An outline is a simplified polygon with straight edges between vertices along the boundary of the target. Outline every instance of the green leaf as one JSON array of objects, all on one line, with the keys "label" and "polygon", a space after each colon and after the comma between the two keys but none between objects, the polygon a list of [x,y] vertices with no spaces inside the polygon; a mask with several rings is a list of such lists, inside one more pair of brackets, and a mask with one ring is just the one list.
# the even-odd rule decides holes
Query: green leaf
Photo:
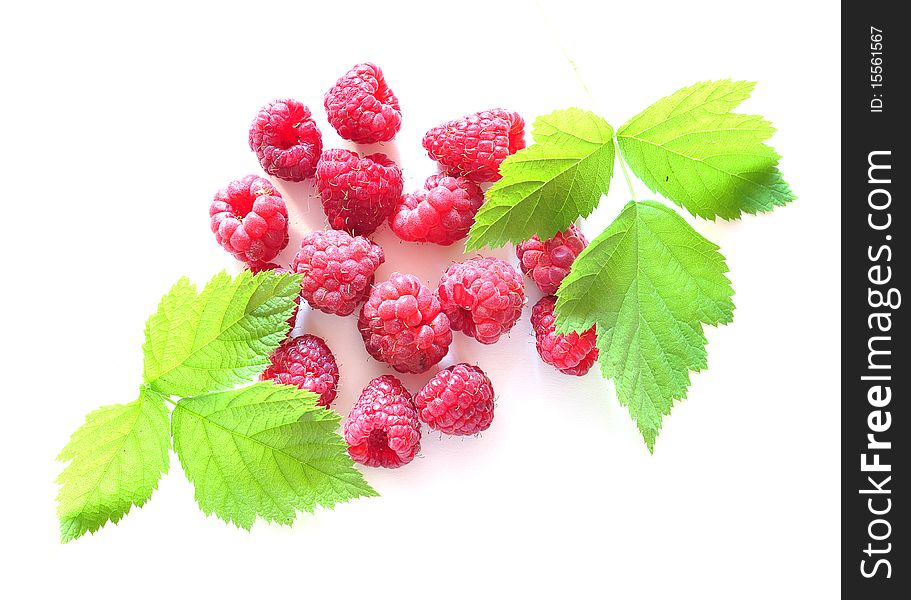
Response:
[{"label": "green leaf", "polygon": [[589,215],[608,191],[614,162],[613,129],[608,123],[593,113],[570,107],[539,117],[534,122],[532,136],[536,143],[507,158],[500,166],[501,178],[486,192],[486,201],[477,214],[466,245],[466,251],[477,250],[486,246],[497,247],[509,242],[517,243],[538,235],[544,239],[564,230],[578,218]]},{"label": "green leaf", "polygon": [[162,474],[168,471],[170,440],[168,411],[162,396],[144,387],[134,402],[103,407],[87,415],[85,423],[76,431],[58,457],[60,461],[69,462],[56,480],[61,486],[57,498],[61,541],[66,542],[73,540],[88,532],[95,532],[109,521],[116,523],[134,506],[142,506],[152,495]]},{"label": "green leaf", "polygon": [[197,503],[207,515],[214,513],[225,521],[249,530],[257,515],[267,520],[289,525],[296,517],[296,510],[312,511],[318,505],[328,508],[352,498],[377,495],[353,466],[344,441],[336,432],[340,418],[337,414],[315,404],[316,395],[293,386],[276,385],[271,382],[260,382],[241,389],[198,396],[181,400],[173,412],[172,429],[175,450],[189,480],[195,485]]},{"label": "green leaf", "polygon": [[674,401],[685,398],[690,381],[688,373],[707,367],[703,324],[729,323],[733,317],[732,287],[725,274],[728,269],[717,247],[699,234],[674,210],[653,201],[629,202],[614,222],[581,253],[557,293],[556,332],[584,331],[596,324],[599,358],[603,375],[615,381],[618,396],[636,422],[651,452],[664,415],[669,414]]},{"label": "green leaf", "polygon": [[288,333],[287,321],[295,308],[294,300],[300,292],[301,276],[267,271],[254,275],[246,271],[233,278],[223,272],[215,276],[199,295],[186,278],[180,280],[162,300],[157,311],[148,321],[146,327],[144,380],[155,390],[167,395],[189,396],[209,391],[230,388],[259,374],[268,365],[268,357]]},{"label": "green leaf", "polygon": [[706,218],[737,219],[744,212],[752,214],[770,211],[795,199],[776,166],[780,156],[764,142],[775,132],[771,124],[758,116],[738,114],[729,112],[748,97],[755,84],[750,82],[723,80],[701,82],[663,98],[630,120],[617,131],[617,138],[621,153],[631,168],[651,190],[683,206],[694,215]]}]

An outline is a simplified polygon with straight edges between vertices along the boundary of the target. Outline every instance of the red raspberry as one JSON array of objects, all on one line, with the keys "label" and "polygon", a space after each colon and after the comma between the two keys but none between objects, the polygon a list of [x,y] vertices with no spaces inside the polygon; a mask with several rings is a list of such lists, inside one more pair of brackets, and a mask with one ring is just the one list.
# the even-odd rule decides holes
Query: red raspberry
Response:
[{"label": "red raspberry", "polygon": [[263,169],[269,174],[287,181],[301,181],[314,175],[318,159],[322,149],[322,141],[321,134],[311,116],[310,110],[300,102],[292,99],[275,100],[262,108],[250,127],[248,141],[250,147],[256,154]]},{"label": "red raspberry", "polygon": [[587,240],[578,228],[571,224],[570,228],[543,242],[536,236],[516,246],[516,254],[519,260],[522,272],[533,280],[544,294],[554,294],[568,273],[573,262],[587,245]]},{"label": "red raspberry", "polygon": [[486,430],[490,425],[494,416],[494,392],[490,380],[482,370],[476,366],[460,363],[437,373],[414,398],[419,418],[431,428],[451,435],[471,435]]},{"label": "red raspberry", "polygon": [[358,323],[367,351],[376,359],[387,363],[400,372],[421,373],[438,363],[446,354],[452,339],[449,320],[441,310],[439,299],[413,275],[393,273],[390,279],[376,285],[361,310]]},{"label": "red raspberry", "polygon": [[329,230],[311,232],[302,239],[300,248],[291,264],[292,271],[303,275],[302,295],[312,307],[327,313],[343,316],[352,314],[358,305],[369,294],[376,270],[385,260],[382,248],[363,236],[354,237],[343,231]]},{"label": "red raspberry", "polygon": [[[247,267],[254,275],[264,271],[274,271],[278,274],[293,273],[293,271],[284,268],[274,263],[261,263],[248,264]],[[301,296],[299,293],[295,298],[296,307],[291,316],[287,322],[292,330],[295,327],[300,304]]]},{"label": "red raspberry", "polygon": [[545,296],[534,305],[532,313],[531,321],[536,337],[536,347],[543,361],[555,367],[565,374],[582,376],[587,373],[598,357],[598,349],[596,345],[596,330],[594,326],[580,335],[575,332],[559,335],[555,334],[555,326],[554,308],[556,300],[556,296]]},{"label": "red raspberry", "polygon": [[396,468],[411,462],[420,449],[421,431],[417,413],[410,393],[394,375],[384,375],[370,381],[350,411],[344,425],[344,438],[348,445],[348,451],[353,460],[366,466]]},{"label": "red raspberry", "polygon": [[308,334],[286,339],[271,355],[271,363],[261,375],[260,380],[265,381],[270,379],[282,384],[294,385],[303,390],[309,390],[319,395],[318,405],[328,407],[336,396],[339,377],[339,372],[335,358],[323,339],[313,335]]},{"label": "red raspberry", "polygon": [[216,194],[210,208],[210,225],[218,243],[239,260],[249,263],[269,262],[288,244],[287,209],[281,196],[268,180],[254,175],[249,175],[230,183]]},{"label": "red raspberry", "polygon": [[423,189],[404,196],[396,211],[390,218],[390,226],[401,240],[413,242],[428,242],[443,245],[449,245],[465,237],[474,221],[474,217],[484,200],[483,193],[476,183],[462,177],[457,178],[435,175],[427,179]]},{"label": "red raspberry", "polygon": [[379,67],[370,63],[362,63],[355,66],[339,79],[333,87],[325,94],[324,103],[330,124],[342,138],[356,142],[366,144],[391,140],[400,129],[402,117],[398,99],[388,86]]},{"label": "red raspberry", "polygon": [[499,165],[508,156],[525,147],[524,130],[524,122],[521,116],[517,113],[501,109],[493,109],[472,114],[440,125],[427,132],[423,139],[423,145],[430,157],[441,163],[450,174],[464,176],[476,182],[495,181],[500,178]]},{"label": "red raspberry", "polygon": [[354,152],[342,149],[332,149],[323,152],[316,173],[317,186],[331,227],[360,235],[370,235],[391,214],[401,197],[403,182],[401,169],[384,154],[378,153],[360,157]]},{"label": "red raspberry", "polygon": [[452,329],[461,331],[483,344],[493,344],[516,323],[522,311],[526,298],[522,277],[509,263],[494,257],[477,257],[450,266],[441,278],[438,293],[443,310],[449,318]]}]

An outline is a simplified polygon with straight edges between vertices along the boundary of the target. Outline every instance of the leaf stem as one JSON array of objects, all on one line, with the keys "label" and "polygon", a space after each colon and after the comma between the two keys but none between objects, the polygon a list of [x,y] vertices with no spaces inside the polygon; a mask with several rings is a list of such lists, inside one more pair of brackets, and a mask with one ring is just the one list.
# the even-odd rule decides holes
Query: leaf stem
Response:
[{"label": "leaf stem", "polygon": [[621,153],[618,141],[614,136],[613,141],[615,149],[615,154],[620,164],[632,201],[637,201],[636,197],[627,168],[625,161]]},{"label": "leaf stem", "polygon": [[555,27],[549,18],[540,0],[535,0],[535,4],[554,41],[569,64],[577,81],[589,100],[593,105],[598,106],[598,104],[591,93],[581,74],[581,72],[576,63],[569,53],[567,49]]},{"label": "leaf stem", "polygon": [[[569,64],[577,81],[587,97],[594,107],[600,110],[601,106],[596,100],[582,77],[581,72],[576,63],[569,53],[567,48],[563,42],[562,38],[549,18],[543,6],[541,0],[535,0],[535,4],[554,41]],[[619,145],[615,136],[613,140],[616,155],[619,160],[632,201],[636,201],[636,197],[627,168],[626,164],[620,152]]]}]

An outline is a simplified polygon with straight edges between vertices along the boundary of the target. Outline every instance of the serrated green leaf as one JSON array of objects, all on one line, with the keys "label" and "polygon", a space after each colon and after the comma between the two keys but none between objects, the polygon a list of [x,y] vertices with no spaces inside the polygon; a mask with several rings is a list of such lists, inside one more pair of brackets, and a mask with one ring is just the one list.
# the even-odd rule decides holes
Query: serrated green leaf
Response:
[{"label": "serrated green leaf", "polygon": [[265,271],[255,275],[245,271],[233,278],[224,272],[215,276],[197,296],[194,286],[182,278],[162,300],[156,313],[148,320],[143,348],[145,360],[143,380],[157,391],[167,395],[188,396],[232,387],[257,375],[267,366],[269,356],[287,334],[289,327],[287,322],[295,308],[295,298],[299,295],[301,276]]},{"label": "serrated green leaf", "polygon": [[294,520],[297,510],[312,511],[318,505],[328,508],[356,497],[377,495],[353,466],[344,441],[336,432],[340,418],[337,414],[315,404],[317,395],[296,387],[260,382],[241,389],[202,395],[181,400],[173,412],[172,429],[175,450],[188,478],[195,486],[195,496],[202,510],[208,515],[214,513],[225,521],[249,530],[258,515],[267,521],[289,524]]},{"label": "serrated green leaf", "polygon": [[744,212],[752,214],[768,212],[793,200],[794,196],[776,167],[780,156],[765,142],[775,132],[770,123],[757,116],[729,112],[748,97],[754,86],[751,82],[724,80],[701,82],[661,99],[623,125],[616,134],[621,153],[631,168],[650,189],[684,207],[693,214],[705,218],[737,219]]},{"label": "serrated green leaf", "polygon": [[501,178],[486,192],[486,200],[477,214],[466,244],[466,252],[489,246],[497,247],[509,242],[517,243],[538,235],[542,238],[548,238],[565,229],[578,218],[589,215],[608,191],[614,163],[613,128],[594,113],[575,108],[570,108],[539,117],[534,122],[532,136],[536,143],[507,158],[500,166]]},{"label": "serrated green leaf", "polygon": [[69,463],[55,481],[61,486],[57,498],[61,541],[66,542],[73,540],[88,532],[95,532],[108,522],[117,523],[134,505],[141,507],[151,496],[161,476],[168,470],[170,441],[169,428],[169,415],[163,396],[143,387],[138,399],[134,402],[103,407],[87,415],[85,423],[76,431],[58,457],[60,461]]},{"label": "serrated green leaf", "polygon": [[674,401],[685,398],[690,381],[689,373],[707,367],[703,324],[729,323],[733,317],[733,290],[725,274],[728,269],[717,247],[699,234],[674,210],[653,201],[629,202],[614,222],[581,253],[557,293],[556,332],[584,331],[596,324],[600,363],[603,375],[614,380],[620,402],[628,407],[651,452],[664,415],[669,414]]}]

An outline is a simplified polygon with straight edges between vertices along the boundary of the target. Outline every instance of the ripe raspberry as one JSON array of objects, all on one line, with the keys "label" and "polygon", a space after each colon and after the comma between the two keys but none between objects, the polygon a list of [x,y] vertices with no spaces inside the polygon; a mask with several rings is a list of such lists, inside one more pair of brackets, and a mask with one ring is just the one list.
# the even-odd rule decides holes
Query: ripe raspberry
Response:
[{"label": "ripe raspberry", "polygon": [[314,175],[318,159],[322,149],[322,141],[321,134],[311,116],[310,110],[300,102],[292,99],[275,100],[262,108],[250,127],[248,140],[250,148],[255,152],[263,169],[269,174],[287,181],[301,181]]},{"label": "ripe raspberry", "polygon": [[356,142],[366,144],[391,140],[400,129],[402,117],[398,99],[388,86],[379,67],[370,63],[362,63],[355,66],[339,79],[333,87],[325,94],[324,103],[330,124],[342,138]]},{"label": "ripe raspberry", "polygon": [[387,363],[400,372],[421,373],[438,363],[446,354],[452,339],[449,320],[441,310],[439,299],[413,275],[393,273],[389,280],[376,285],[361,310],[358,323],[367,351],[376,359]]},{"label": "ripe raspberry", "polygon": [[578,228],[573,225],[565,231],[558,233],[552,238],[543,242],[536,236],[516,246],[516,254],[519,260],[521,269],[524,274],[530,277],[545,294],[554,294],[568,273],[573,262],[587,245],[587,240]]},{"label": "ripe raspberry", "polygon": [[230,183],[216,194],[210,207],[210,225],[218,243],[239,260],[252,264],[271,261],[287,244],[289,239],[286,206],[281,196],[268,180],[254,175],[249,175]]},{"label": "ripe raspberry", "polygon": [[[278,274],[293,273],[293,271],[284,268],[274,263],[266,263],[261,262],[247,265],[247,267],[254,275],[264,271],[274,271]],[[292,330],[295,327],[300,305],[301,296],[299,293],[294,299],[296,307],[287,322]]]},{"label": "ripe raspberry", "polygon": [[543,361],[555,367],[565,374],[581,376],[587,373],[598,357],[598,350],[596,346],[596,330],[594,326],[580,335],[575,332],[567,334],[555,334],[554,317],[555,296],[545,296],[534,305],[531,320],[536,337],[536,347]]},{"label": "ripe raspberry", "polygon": [[382,248],[363,236],[353,237],[342,230],[312,231],[302,239],[300,248],[291,264],[292,271],[303,275],[302,295],[312,307],[327,313],[343,316],[352,314],[358,305],[369,294],[376,270],[385,260]]},{"label": "ripe raspberry", "polygon": [[311,391],[319,395],[318,404],[322,406],[329,406],[336,396],[339,377],[339,372],[335,358],[323,339],[313,335],[308,334],[286,339],[270,356],[271,363],[261,375],[260,380],[265,381],[270,379],[282,384],[295,385],[301,389]]},{"label": "ripe raspberry", "polygon": [[428,242],[447,246],[465,237],[474,221],[474,217],[484,200],[483,193],[476,183],[462,177],[455,178],[446,176],[434,175],[427,179],[423,189],[404,196],[396,211],[390,218],[390,226],[401,240],[415,242]]},{"label": "ripe raspberry", "polygon": [[510,264],[500,259],[491,257],[477,257],[450,266],[441,278],[438,293],[443,310],[449,318],[452,329],[461,331],[483,344],[493,344],[513,327],[520,315],[526,299],[522,277]]},{"label": "ripe raspberry", "polygon": [[332,149],[323,152],[316,173],[317,186],[331,227],[360,235],[370,235],[391,214],[401,197],[403,182],[401,169],[384,154],[378,153],[360,157],[354,152],[342,149]]},{"label": "ripe raspberry", "polygon": [[350,411],[344,425],[344,438],[348,445],[348,451],[353,460],[366,466],[396,468],[411,462],[420,449],[421,431],[417,413],[410,393],[394,375],[384,375],[370,381]]},{"label": "ripe raspberry", "polygon": [[472,114],[440,125],[428,131],[423,138],[423,145],[430,157],[438,161],[453,175],[461,175],[476,182],[495,181],[500,178],[499,165],[508,156],[525,147],[524,130],[524,122],[521,116],[517,113],[501,109],[493,109]]},{"label": "ripe raspberry", "polygon": [[419,418],[431,428],[451,435],[472,435],[485,430],[489,427],[494,416],[494,392],[490,380],[480,368],[461,362],[437,373],[414,398]]}]

